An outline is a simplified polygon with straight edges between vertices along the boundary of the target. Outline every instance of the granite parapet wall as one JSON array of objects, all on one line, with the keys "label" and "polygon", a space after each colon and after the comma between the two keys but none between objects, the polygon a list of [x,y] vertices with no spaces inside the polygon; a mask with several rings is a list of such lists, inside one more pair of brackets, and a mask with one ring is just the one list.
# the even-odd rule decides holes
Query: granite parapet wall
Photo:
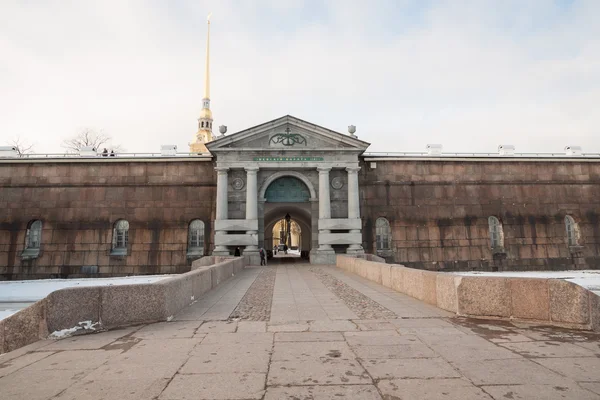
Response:
[{"label": "granite parapet wall", "polygon": [[194,261],[193,271],[152,283],[114,286],[67,288],[55,291],[39,301],[0,322],[0,353],[8,352],[47,337],[54,332],[80,327],[82,322],[90,321],[94,329],[81,329],[78,333],[91,332],[138,324],[170,320],[175,314],[195,301],[202,295],[241,271],[245,266],[243,257],[221,260],[213,265],[202,265],[201,260]]},{"label": "granite parapet wall", "polygon": [[337,267],[402,293],[461,316],[529,321],[576,329],[600,331],[600,296],[576,284],[559,279],[463,276],[408,268],[401,265],[380,263],[353,257],[338,255],[336,262]]}]

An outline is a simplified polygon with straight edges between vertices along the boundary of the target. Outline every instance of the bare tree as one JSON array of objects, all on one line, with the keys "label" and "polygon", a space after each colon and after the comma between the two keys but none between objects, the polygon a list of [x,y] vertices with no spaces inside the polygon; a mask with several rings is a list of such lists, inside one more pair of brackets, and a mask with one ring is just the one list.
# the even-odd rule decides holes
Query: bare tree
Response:
[{"label": "bare tree", "polygon": [[89,128],[84,128],[75,136],[64,140],[61,146],[70,153],[78,153],[82,147],[93,147],[98,150],[102,147],[108,148],[118,153],[124,149],[119,145],[112,144],[112,137],[101,130],[99,131]]},{"label": "bare tree", "polygon": [[33,153],[34,149],[34,144],[30,143],[21,137],[17,136],[7,142],[7,145],[15,147],[18,154],[21,157],[26,154],[28,154]]}]

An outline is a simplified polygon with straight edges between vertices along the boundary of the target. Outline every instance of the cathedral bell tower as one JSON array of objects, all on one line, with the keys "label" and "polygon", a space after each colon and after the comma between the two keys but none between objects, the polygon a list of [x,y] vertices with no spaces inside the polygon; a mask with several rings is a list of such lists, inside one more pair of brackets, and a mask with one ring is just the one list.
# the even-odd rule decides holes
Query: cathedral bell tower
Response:
[{"label": "cathedral bell tower", "polygon": [[202,109],[198,121],[198,130],[196,134],[194,142],[189,143],[190,153],[204,153],[208,152],[205,144],[213,140],[212,129],[213,120],[210,108],[210,102],[209,59],[210,20],[210,13],[207,19],[207,34],[206,55],[205,78],[204,97],[202,100]]}]

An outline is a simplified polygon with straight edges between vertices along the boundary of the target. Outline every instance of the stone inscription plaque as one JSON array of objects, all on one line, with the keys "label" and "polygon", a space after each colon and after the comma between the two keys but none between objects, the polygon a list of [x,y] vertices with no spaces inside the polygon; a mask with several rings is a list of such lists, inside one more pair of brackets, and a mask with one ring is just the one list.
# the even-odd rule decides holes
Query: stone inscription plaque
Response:
[{"label": "stone inscription plaque", "polygon": [[324,161],[324,157],[255,157],[254,156],[253,161],[272,162],[292,162],[313,161]]}]

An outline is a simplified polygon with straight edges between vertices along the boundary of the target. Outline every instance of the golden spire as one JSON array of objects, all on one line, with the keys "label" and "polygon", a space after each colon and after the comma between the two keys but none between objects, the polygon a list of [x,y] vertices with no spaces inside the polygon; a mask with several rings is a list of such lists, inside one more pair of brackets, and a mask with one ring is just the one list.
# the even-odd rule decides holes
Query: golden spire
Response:
[{"label": "golden spire", "polygon": [[210,29],[210,19],[212,14],[209,14],[207,18],[207,29],[206,52],[205,79],[204,96],[202,100],[202,108],[198,122],[198,130],[196,134],[195,141],[189,145],[191,153],[204,153],[208,151],[205,145],[208,142],[212,141],[212,125],[213,121],[212,117],[212,113],[210,109],[210,68],[209,59]]},{"label": "golden spire", "polygon": [[212,13],[210,13],[207,18],[207,31],[206,50],[206,54],[205,77],[205,85],[204,98],[210,99],[210,83],[209,78],[210,74],[209,63],[209,59],[210,51],[209,53],[210,35],[210,20]]}]

